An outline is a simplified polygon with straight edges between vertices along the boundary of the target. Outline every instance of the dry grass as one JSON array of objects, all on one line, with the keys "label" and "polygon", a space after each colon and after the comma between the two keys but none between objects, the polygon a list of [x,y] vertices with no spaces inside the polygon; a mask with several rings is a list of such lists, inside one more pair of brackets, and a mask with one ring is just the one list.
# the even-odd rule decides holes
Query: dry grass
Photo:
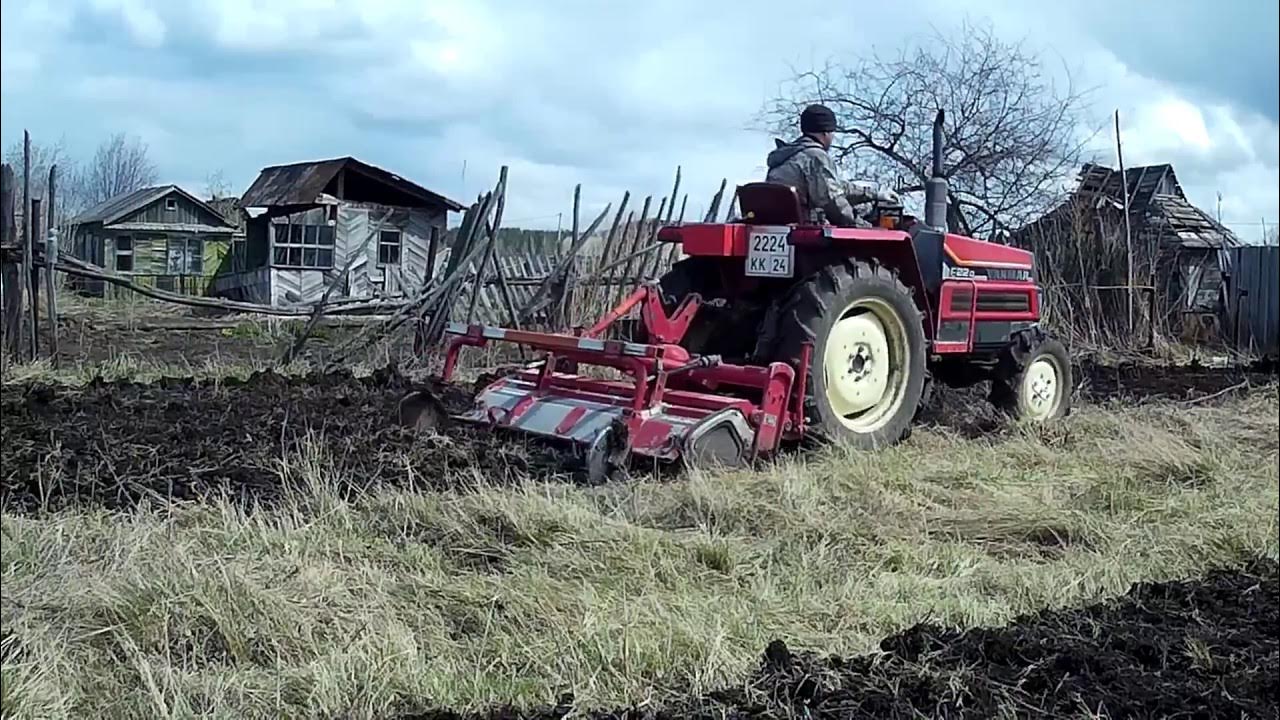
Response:
[{"label": "dry grass", "polygon": [[2,587],[4,717],[383,717],[412,707],[547,703],[567,689],[592,706],[636,702],[731,684],[746,675],[769,640],[844,654],[872,651],[879,637],[925,619],[958,625],[1004,623],[1020,613],[1121,593],[1135,580],[1180,577],[1257,553],[1277,557],[1277,389],[1273,386],[1211,406],[1086,407],[1060,425],[971,442],[939,430],[920,431],[904,446],[876,454],[843,451],[783,460],[763,471],[706,474],[668,483],[646,480],[588,489],[552,483],[444,494],[390,490],[345,503],[331,492],[322,450],[283,459],[281,471],[309,481],[279,512],[249,514],[221,505],[169,507],[123,515],[89,511],[36,518],[4,517],[0,567]]}]

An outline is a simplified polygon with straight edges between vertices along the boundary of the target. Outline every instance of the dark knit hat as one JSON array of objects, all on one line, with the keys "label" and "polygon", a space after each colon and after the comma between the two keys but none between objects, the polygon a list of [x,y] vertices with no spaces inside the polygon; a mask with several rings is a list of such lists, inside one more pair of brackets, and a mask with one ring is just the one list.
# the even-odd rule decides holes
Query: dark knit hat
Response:
[{"label": "dark knit hat", "polygon": [[801,132],[809,133],[833,132],[837,130],[837,124],[834,112],[825,106],[818,104],[814,104],[805,108],[800,116]]}]

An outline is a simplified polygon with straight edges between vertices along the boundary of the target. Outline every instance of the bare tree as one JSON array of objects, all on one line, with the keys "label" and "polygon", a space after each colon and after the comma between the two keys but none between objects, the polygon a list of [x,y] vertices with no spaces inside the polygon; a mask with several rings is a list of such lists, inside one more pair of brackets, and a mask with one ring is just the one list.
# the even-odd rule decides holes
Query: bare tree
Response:
[{"label": "bare tree", "polygon": [[149,157],[147,145],[139,138],[127,136],[123,133],[117,133],[99,145],[92,161],[85,170],[84,179],[86,198],[91,203],[98,203],[119,195],[137,190],[155,183],[157,179],[157,169]]},{"label": "bare tree", "polygon": [[1007,43],[996,37],[991,28],[964,24],[953,37],[936,32],[923,43],[889,58],[873,55],[848,66],[831,63],[817,69],[797,73],[765,107],[761,116],[770,129],[794,132],[800,108],[819,101],[835,110],[842,128],[831,151],[844,171],[893,183],[902,194],[922,192],[930,167],[931,123],[937,108],[946,109],[944,172],[950,182],[951,230],[982,235],[1008,232],[1036,216],[1061,197],[1066,182],[1078,168],[1087,137],[1082,137],[1088,93],[1074,89],[1068,76],[1066,89],[1058,90],[1037,56],[1019,43]]},{"label": "bare tree", "polygon": [[[85,208],[85,202],[80,177],[79,164],[66,149],[65,137],[46,145],[33,141],[31,149],[31,189],[33,198],[44,198],[50,168],[56,165],[58,169],[58,214],[60,222]],[[4,159],[14,170],[17,187],[22,187],[23,149],[22,142],[18,140],[5,149]]]},{"label": "bare tree", "polygon": [[205,199],[221,199],[230,196],[232,190],[230,182],[226,179],[224,171],[219,169],[207,174],[205,178]]}]

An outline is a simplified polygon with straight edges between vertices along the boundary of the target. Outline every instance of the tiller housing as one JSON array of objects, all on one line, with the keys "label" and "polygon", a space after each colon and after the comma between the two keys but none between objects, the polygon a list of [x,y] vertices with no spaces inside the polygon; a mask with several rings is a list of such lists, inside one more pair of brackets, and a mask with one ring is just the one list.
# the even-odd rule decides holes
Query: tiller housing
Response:
[{"label": "tiller housing", "polygon": [[[483,347],[492,342],[513,343],[545,353],[538,361],[481,389],[471,410],[454,416],[455,420],[570,442],[584,449],[590,476],[602,479],[633,455],[664,462],[682,458],[697,465],[737,465],[776,451],[783,440],[800,438],[804,431],[803,405],[808,363],[796,368],[780,361],[763,366],[729,364],[716,355],[693,356],[679,344],[701,304],[700,296],[690,295],[668,316],[656,285],[642,285],[595,325],[578,334],[536,332],[451,322],[445,332],[450,335],[441,379],[448,381],[453,375],[462,349],[468,347]],[[607,329],[638,306],[648,343],[601,339]],[[627,379],[611,380],[581,374],[587,365],[617,370]]]}]

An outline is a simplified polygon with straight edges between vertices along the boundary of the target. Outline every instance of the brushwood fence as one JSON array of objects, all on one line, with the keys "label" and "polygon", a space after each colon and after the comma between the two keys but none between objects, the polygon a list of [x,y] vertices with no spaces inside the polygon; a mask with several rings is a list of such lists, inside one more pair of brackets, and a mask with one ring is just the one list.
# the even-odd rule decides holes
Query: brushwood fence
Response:
[{"label": "brushwood fence", "polygon": [[[497,185],[468,207],[450,242],[432,245],[425,278],[399,277],[370,296],[350,297],[341,294],[358,253],[352,253],[345,266],[325,274],[325,289],[317,302],[287,304],[256,302],[195,294],[185,287],[111,271],[60,248],[54,221],[56,167],[51,169],[45,205],[50,217],[42,232],[40,199],[31,198],[29,157],[24,157],[23,186],[20,197],[12,168],[4,165],[0,215],[0,293],[4,301],[0,329],[5,359],[34,360],[43,354],[58,363],[56,287],[61,280],[103,285],[177,306],[307,320],[306,326],[280,358],[285,363],[295,358],[323,316],[367,316],[368,322],[332,356],[331,363],[343,363],[353,349],[388,340],[392,333],[407,326],[414,329],[415,349],[422,353],[440,345],[447,322],[458,321],[563,330],[589,323],[621,301],[637,285],[657,278],[680,257],[678,244],[656,242],[660,227],[684,222],[689,196],[680,194],[681,170],[677,167],[671,193],[654,204],[652,195],[645,197],[638,210],[629,209],[630,193],[624,193],[619,204],[609,203],[583,228],[581,185],[574,188],[570,231],[553,253],[503,250],[498,241],[507,189],[507,167],[501,168]],[[731,215],[736,197],[725,203],[726,181],[722,180],[701,222],[712,222]],[[47,322],[50,345],[46,354],[39,349],[40,326]],[[14,222],[19,196],[22,202],[22,223]],[[45,291],[45,320],[41,319],[41,289]],[[366,246],[376,235],[376,226],[364,241]],[[217,276],[209,284],[217,290]]]}]

